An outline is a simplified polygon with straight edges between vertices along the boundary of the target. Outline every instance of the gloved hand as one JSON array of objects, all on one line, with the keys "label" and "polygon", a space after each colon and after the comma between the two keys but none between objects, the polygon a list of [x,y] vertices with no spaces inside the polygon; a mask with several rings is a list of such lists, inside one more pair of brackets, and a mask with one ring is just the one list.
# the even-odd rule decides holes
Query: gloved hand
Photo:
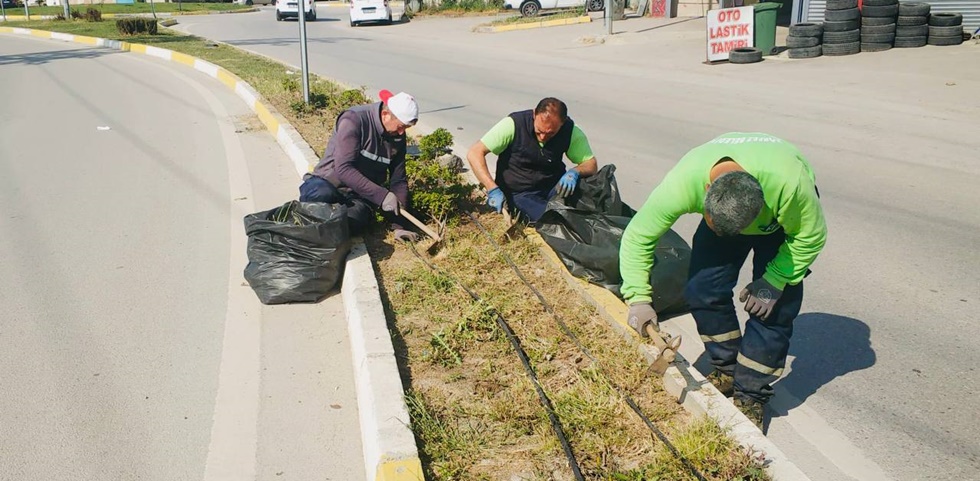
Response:
[{"label": "gloved hand", "polygon": [[651,303],[645,302],[638,302],[629,305],[628,321],[628,325],[643,337],[648,337],[645,327],[648,324],[652,324],[653,329],[659,332],[659,328],[657,315]]},{"label": "gloved hand", "polygon": [[745,311],[764,320],[769,316],[779,298],[781,297],[782,291],[774,287],[768,282],[763,277],[750,283],[739,293],[739,302],[745,302]]},{"label": "gloved hand", "polygon": [[568,197],[573,194],[577,186],[580,175],[578,171],[574,169],[570,169],[562,176],[557,185],[556,192],[560,197]]},{"label": "gloved hand", "polygon": [[505,200],[505,196],[499,187],[495,187],[495,188],[489,191],[487,195],[487,204],[494,209],[497,213],[501,213]]},{"label": "gloved hand", "polygon": [[381,207],[383,211],[390,212],[396,216],[400,215],[400,210],[401,206],[395,194],[389,191],[386,195],[382,202]]},{"label": "gloved hand", "polygon": [[419,237],[417,233],[408,230],[402,229],[395,229],[393,234],[394,234],[395,239],[404,242],[417,242]]}]

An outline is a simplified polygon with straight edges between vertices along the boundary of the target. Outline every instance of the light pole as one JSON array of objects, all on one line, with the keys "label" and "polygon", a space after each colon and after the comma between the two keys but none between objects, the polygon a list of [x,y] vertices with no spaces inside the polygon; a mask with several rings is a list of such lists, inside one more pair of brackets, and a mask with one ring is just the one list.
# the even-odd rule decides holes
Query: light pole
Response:
[{"label": "light pole", "polygon": [[298,14],[300,35],[301,53],[301,65],[304,101],[308,105],[310,100],[308,66],[307,44],[306,27],[306,12],[305,3],[308,1],[313,1],[312,7],[315,8],[315,0],[298,0],[299,6],[299,10]]}]

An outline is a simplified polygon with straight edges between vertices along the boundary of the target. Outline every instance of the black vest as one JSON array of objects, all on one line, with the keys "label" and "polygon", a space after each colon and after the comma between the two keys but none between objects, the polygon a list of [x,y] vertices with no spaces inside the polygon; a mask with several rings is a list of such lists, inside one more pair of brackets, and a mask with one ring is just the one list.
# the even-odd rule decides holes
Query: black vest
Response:
[{"label": "black vest", "polygon": [[542,146],[538,143],[533,125],[534,117],[532,110],[510,113],[515,125],[514,140],[498,157],[495,181],[507,192],[521,192],[537,190],[550,190],[559,180],[566,170],[563,158],[570,145],[574,123],[571,118],[567,119],[557,134]]}]

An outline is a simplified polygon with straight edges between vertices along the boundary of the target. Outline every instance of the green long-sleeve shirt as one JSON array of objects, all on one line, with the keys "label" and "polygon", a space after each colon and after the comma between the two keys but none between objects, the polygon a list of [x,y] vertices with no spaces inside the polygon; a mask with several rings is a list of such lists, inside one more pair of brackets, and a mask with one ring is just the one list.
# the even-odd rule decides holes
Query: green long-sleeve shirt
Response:
[{"label": "green long-sleeve shirt", "polygon": [[620,250],[620,270],[623,278],[622,293],[626,302],[651,302],[650,270],[653,266],[654,250],[659,239],[682,214],[703,213],[706,187],[712,167],[722,158],[729,157],[760,182],[764,194],[765,204],[757,219],[741,233],[745,235],[766,235],[783,228],[786,239],[773,260],[768,264],[764,278],[777,289],[799,283],[825,244],[827,228],[816,191],[814,173],[795,145],[765,133],[727,133],[688,152],[654,190],[624,232]]}]

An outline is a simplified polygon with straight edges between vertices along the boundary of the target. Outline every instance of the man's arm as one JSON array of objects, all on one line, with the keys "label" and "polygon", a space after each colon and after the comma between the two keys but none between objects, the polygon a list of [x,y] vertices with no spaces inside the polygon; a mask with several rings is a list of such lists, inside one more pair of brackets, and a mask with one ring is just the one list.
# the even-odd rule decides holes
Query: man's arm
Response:
[{"label": "man's arm", "polygon": [[503,118],[493,127],[477,142],[471,147],[467,154],[467,159],[471,169],[481,184],[489,191],[498,186],[490,174],[487,164],[486,154],[491,153],[498,155],[502,152],[514,141],[515,125],[513,119],[508,116]]},{"label": "man's arm", "polygon": [[389,190],[394,193],[401,205],[405,207],[409,207],[408,185],[406,172],[404,143],[401,145],[400,153],[392,160],[392,167],[389,173]]},{"label": "man's arm", "polygon": [[479,182],[485,187],[487,191],[491,190],[497,186],[490,174],[488,169],[486,155],[491,152],[482,141],[477,141],[469,150],[467,154],[467,159],[471,169]]},{"label": "man's arm", "polygon": [[654,252],[660,237],[667,232],[681,215],[696,211],[697,197],[687,190],[687,182],[671,171],[652,192],[645,203],[630,222],[624,232],[620,248],[620,270],[623,281],[621,292],[627,304],[652,301],[652,289],[649,279],[651,270],[654,264]]},{"label": "man's arm", "polygon": [[763,278],[775,288],[783,290],[787,284],[795,285],[802,281],[808,270],[826,243],[827,228],[818,196],[814,184],[806,174],[802,174],[799,185],[787,202],[779,207],[776,217],[785,232],[786,240],[780,247],[775,257],[768,265]]},{"label": "man's arm", "polygon": [[584,131],[577,124],[573,128],[571,140],[568,150],[566,154],[570,161],[577,166],[573,168],[578,171],[579,175],[584,178],[594,175],[598,170],[598,164]]},{"label": "man's arm", "polygon": [[335,142],[334,157],[336,175],[339,181],[359,195],[376,205],[380,206],[388,190],[368,179],[353,166],[360,153],[361,139],[359,126],[356,121],[342,116],[338,121],[337,129],[330,141]]}]

